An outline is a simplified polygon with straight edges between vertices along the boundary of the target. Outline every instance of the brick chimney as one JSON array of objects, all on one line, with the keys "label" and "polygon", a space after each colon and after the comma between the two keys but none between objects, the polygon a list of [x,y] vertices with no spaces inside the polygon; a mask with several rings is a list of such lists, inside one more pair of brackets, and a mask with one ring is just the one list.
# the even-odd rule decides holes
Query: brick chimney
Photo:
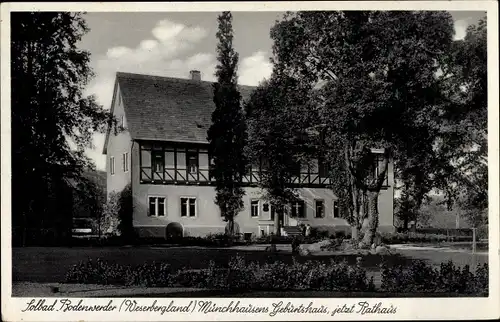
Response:
[{"label": "brick chimney", "polygon": [[190,77],[192,80],[201,81],[201,75],[200,71],[196,70],[191,70],[190,73]]}]

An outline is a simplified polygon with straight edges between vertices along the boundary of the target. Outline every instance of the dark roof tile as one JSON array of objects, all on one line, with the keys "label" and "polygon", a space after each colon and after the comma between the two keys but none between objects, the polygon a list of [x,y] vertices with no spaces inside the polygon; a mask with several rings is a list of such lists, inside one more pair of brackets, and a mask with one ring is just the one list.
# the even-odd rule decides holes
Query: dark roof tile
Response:
[{"label": "dark roof tile", "polygon": [[[133,139],[175,141],[183,141],[207,143],[207,131],[211,123],[211,115],[214,109],[212,86],[211,82],[165,77],[124,73],[118,72],[117,80],[123,100],[127,122],[127,126]],[[254,87],[246,86],[239,86],[243,99],[247,99]]]}]

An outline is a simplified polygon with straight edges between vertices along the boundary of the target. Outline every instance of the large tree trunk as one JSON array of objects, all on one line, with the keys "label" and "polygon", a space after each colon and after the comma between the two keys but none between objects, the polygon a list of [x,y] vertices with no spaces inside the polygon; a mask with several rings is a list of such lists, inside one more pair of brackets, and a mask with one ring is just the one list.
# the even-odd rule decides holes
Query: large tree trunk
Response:
[{"label": "large tree trunk", "polygon": [[233,245],[234,237],[234,216],[230,216],[230,218],[228,218],[228,237],[229,246],[231,246]]},{"label": "large tree trunk", "polygon": [[274,235],[279,236],[281,236],[281,225],[280,221],[279,210],[275,212],[274,217]]},{"label": "large tree trunk", "polygon": [[227,235],[231,237],[235,236],[234,235],[234,218],[230,217],[229,219],[228,217],[227,231]]},{"label": "large tree trunk", "polygon": [[356,242],[359,241],[360,236],[359,235],[359,231],[360,231],[356,224],[355,223],[352,227],[352,237],[351,235],[352,240]]},{"label": "large tree trunk", "polygon": [[371,191],[368,194],[368,223],[363,238],[362,243],[365,247],[369,247],[373,244],[377,229],[378,225],[379,218],[378,207],[378,197],[379,193]]},{"label": "large tree trunk", "polygon": [[280,207],[275,210],[274,224],[274,232],[275,236],[281,236],[281,228],[280,217],[280,213],[283,211],[281,207]]},{"label": "large tree trunk", "polygon": [[355,180],[353,175],[350,170],[351,154],[350,148],[347,144],[345,148],[344,159],[344,164],[347,175],[346,174],[347,183],[346,181],[349,198],[350,198],[349,203],[350,216],[349,220],[352,230],[351,238],[357,244],[360,238],[360,234],[362,226],[362,220],[361,197],[361,192],[359,188],[355,184]]}]

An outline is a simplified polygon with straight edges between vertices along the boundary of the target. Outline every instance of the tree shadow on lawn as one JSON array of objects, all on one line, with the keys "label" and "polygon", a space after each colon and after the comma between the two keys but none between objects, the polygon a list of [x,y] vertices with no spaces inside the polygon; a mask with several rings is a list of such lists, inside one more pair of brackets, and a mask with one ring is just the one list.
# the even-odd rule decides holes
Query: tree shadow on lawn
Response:
[{"label": "tree shadow on lawn", "polygon": [[320,261],[327,263],[333,259],[336,263],[346,260],[348,264],[355,265],[357,257],[362,257],[361,265],[369,271],[379,271],[380,264],[385,262],[390,266],[399,264],[407,266],[413,259],[398,254],[382,256],[378,255],[371,255],[360,256],[355,254],[324,256],[299,256],[284,252],[271,253],[263,251],[247,250],[196,248],[154,249],[142,247],[122,248],[118,247],[74,248],[52,247],[26,247],[24,248],[12,248],[12,266],[13,281],[25,281],[43,283],[64,282],[66,274],[72,266],[84,261],[100,259],[109,263],[134,266],[155,262],[169,263],[174,270],[185,269],[202,269],[207,267],[212,260],[219,266],[225,267],[231,257],[238,255],[243,256],[246,262],[271,263],[278,261],[282,261],[288,264],[292,264],[294,260],[301,263],[309,260]]}]

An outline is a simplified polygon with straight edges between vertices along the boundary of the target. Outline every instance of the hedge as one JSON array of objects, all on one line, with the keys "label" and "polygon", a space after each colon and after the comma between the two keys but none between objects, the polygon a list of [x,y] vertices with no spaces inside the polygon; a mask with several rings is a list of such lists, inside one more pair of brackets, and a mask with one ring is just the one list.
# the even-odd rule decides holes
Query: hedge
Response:
[{"label": "hedge", "polygon": [[241,255],[230,259],[227,267],[216,266],[214,262],[210,263],[207,269],[201,270],[182,269],[175,271],[166,263],[143,264],[135,267],[111,264],[101,260],[82,262],[72,267],[68,272],[66,278],[66,283],[117,285],[155,287],[184,286],[182,287],[228,290],[316,290],[346,292],[384,292],[400,293],[405,292],[424,293],[487,294],[488,290],[488,265],[478,266],[475,273],[470,272],[469,267],[457,268],[450,262],[443,264],[437,269],[421,261],[415,261],[409,267],[381,265],[382,278],[381,287],[376,289],[373,278],[368,278],[366,270],[359,265],[350,265],[345,262],[328,262],[309,261],[302,263],[295,261],[289,264],[279,261],[272,263],[260,264],[253,262],[247,263]]},{"label": "hedge", "polygon": [[403,266],[382,267],[382,282],[381,289],[386,292],[442,293],[473,294],[487,295],[488,291],[488,264],[478,265],[475,274],[471,272],[469,266],[457,267],[451,261],[441,264],[439,268],[435,268],[427,264],[424,261],[418,260],[412,263],[406,270]]}]

